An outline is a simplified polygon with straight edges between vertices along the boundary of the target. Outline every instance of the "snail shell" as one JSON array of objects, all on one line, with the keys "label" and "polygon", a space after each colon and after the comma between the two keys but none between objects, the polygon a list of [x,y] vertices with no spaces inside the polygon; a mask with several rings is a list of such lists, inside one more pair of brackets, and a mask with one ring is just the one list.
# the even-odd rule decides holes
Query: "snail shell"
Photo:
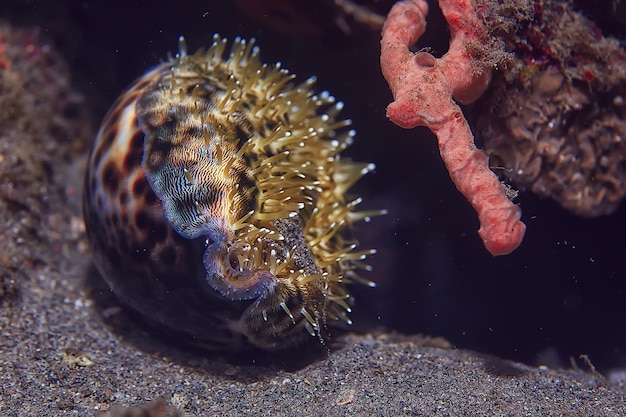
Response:
[{"label": "snail shell", "polygon": [[373,165],[343,161],[338,154],[352,142],[354,132],[348,128],[350,120],[335,120],[342,105],[326,92],[317,95],[312,92],[313,78],[295,86],[294,77],[278,65],[261,65],[254,43],[236,38],[227,59],[223,58],[227,42],[216,35],[210,49],[188,56],[182,37],[179,54],[138,79],[115,103],[103,121],[88,162],[84,201],[84,216],[96,266],[119,299],[151,322],[197,345],[212,349],[255,348],[272,349],[294,346],[311,334],[322,339],[328,321],[337,320],[349,323],[350,297],[344,285],[355,281],[374,285],[357,274],[357,269],[368,269],[362,261],[373,250],[355,251],[357,244],[345,234],[351,224],[379,212],[354,212],[361,199],[347,200],[345,193],[362,175],[373,169]]}]

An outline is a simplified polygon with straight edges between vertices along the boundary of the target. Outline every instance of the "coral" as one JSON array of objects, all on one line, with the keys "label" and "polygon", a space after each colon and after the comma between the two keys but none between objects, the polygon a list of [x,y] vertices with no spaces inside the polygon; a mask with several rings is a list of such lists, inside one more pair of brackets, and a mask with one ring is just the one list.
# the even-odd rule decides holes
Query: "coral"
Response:
[{"label": "coral", "polygon": [[491,61],[474,58],[482,51],[481,45],[488,45],[488,36],[476,12],[476,6],[472,0],[439,0],[440,7],[450,27],[451,39],[448,52],[439,59],[424,51],[413,53],[409,49],[425,31],[428,6],[425,0],[399,1],[391,10],[382,31],[381,50],[381,69],[393,93],[394,101],[387,107],[387,116],[397,125],[404,128],[426,126],[437,136],[440,153],[455,185],[477,211],[480,221],[479,233],[488,251],[494,255],[508,254],[519,246],[525,232],[525,226],[520,220],[520,209],[509,200],[506,190],[489,168],[487,154],[476,148],[471,130],[455,100],[464,105],[473,102],[486,90],[491,77]]},{"label": "coral", "polygon": [[255,22],[271,30],[291,35],[317,35],[327,34],[329,39],[336,41],[338,37],[349,35],[358,38],[359,34],[367,33],[368,29],[380,30],[385,20],[382,12],[385,8],[385,4],[379,0],[266,0],[262,1],[254,0],[233,0],[239,11]]},{"label": "coral", "polygon": [[594,216],[608,214],[615,210],[626,191],[626,106],[624,102],[626,91],[626,55],[617,41],[603,37],[599,29],[583,16],[573,10],[568,2],[542,2],[541,6],[523,5],[510,0],[504,1],[481,16],[490,36],[501,40],[501,53],[506,52],[506,59],[497,64],[502,70],[495,73],[489,89],[473,106],[468,117],[494,164],[504,167],[502,174],[517,186],[555,200],[565,208],[579,215]]}]

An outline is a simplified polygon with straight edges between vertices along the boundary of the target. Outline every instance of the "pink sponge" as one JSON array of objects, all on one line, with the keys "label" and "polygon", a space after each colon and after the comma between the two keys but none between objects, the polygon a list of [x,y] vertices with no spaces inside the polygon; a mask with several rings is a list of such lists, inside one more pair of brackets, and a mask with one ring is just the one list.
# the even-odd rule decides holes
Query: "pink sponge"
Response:
[{"label": "pink sponge", "polygon": [[426,0],[408,0],[396,3],[390,12],[383,28],[381,44],[381,69],[393,93],[394,101],[387,107],[387,117],[403,129],[426,125],[437,137],[440,153],[456,187],[468,200],[477,212],[480,220],[479,233],[488,251],[494,255],[508,254],[517,248],[523,239],[526,227],[520,220],[521,209],[507,197],[503,185],[489,168],[487,155],[475,147],[473,135],[460,107],[453,100],[466,104],[476,100],[488,87],[492,69],[472,59],[468,52],[470,46],[485,43],[486,33],[476,14],[474,1],[468,0],[440,0],[439,4],[450,27],[451,39],[449,50],[440,60],[426,52],[413,53],[409,49],[425,31],[428,6]]}]

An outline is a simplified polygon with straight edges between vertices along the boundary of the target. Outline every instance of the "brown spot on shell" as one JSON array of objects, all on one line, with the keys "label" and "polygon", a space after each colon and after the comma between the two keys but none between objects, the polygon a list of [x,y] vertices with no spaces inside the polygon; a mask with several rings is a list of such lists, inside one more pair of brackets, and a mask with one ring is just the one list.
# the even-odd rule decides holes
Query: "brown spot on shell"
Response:
[{"label": "brown spot on shell", "polygon": [[120,184],[122,178],[122,174],[119,170],[117,166],[114,161],[109,161],[105,166],[103,173],[103,187],[108,190],[112,194],[117,193],[118,188]]},{"label": "brown spot on shell", "polygon": [[143,197],[144,193],[149,190],[149,186],[147,182],[143,176],[138,178],[137,178],[133,184],[132,188],[133,194],[135,198],[139,198]]}]

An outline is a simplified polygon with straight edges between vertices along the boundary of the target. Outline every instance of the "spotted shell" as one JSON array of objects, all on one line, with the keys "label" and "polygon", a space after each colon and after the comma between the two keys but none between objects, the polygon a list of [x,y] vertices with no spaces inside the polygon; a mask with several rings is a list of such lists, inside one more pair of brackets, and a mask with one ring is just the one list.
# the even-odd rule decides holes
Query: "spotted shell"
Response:
[{"label": "spotted shell", "polygon": [[153,323],[196,345],[213,349],[232,349],[254,347],[273,349],[295,346],[310,334],[323,340],[328,324],[335,320],[348,323],[351,298],[344,285],[354,281],[374,285],[357,274],[358,269],[368,269],[362,261],[373,250],[355,251],[357,243],[349,237],[349,225],[379,212],[354,212],[360,199],[347,200],[346,191],[363,175],[374,168],[372,164],[347,162],[338,156],[352,141],[355,132],[347,128],[351,121],[335,119],[343,105],[326,92],[312,93],[313,77],[295,86],[294,77],[278,65],[262,65],[253,42],[235,39],[228,58],[224,58],[227,41],[216,36],[209,49],[189,56],[181,37],[180,54],[142,76],[117,100],[103,121],[88,162],[84,200],[84,216],[97,268],[121,301]]}]

